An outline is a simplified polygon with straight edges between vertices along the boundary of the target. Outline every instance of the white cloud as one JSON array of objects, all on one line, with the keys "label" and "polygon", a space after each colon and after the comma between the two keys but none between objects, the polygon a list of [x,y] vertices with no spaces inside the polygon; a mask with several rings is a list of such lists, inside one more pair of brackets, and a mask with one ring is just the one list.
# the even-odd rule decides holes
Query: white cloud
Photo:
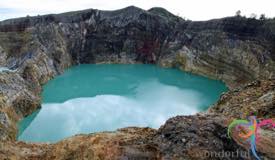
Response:
[{"label": "white cloud", "polygon": [[274,3],[275,4],[274,0],[261,0],[263,1],[255,0],[200,0],[99,0],[42,0],[0,0],[0,19],[5,19],[13,17],[17,17],[29,15],[33,15],[51,13],[58,13],[83,9],[92,8],[104,10],[110,10],[119,9],[130,5],[134,5],[141,8],[146,9],[157,6],[165,8],[173,13],[192,20],[204,20],[234,15],[237,10],[241,10],[243,14],[250,15],[251,13],[255,13],[259,15],[263,13],[270,17],[275,17]]}]

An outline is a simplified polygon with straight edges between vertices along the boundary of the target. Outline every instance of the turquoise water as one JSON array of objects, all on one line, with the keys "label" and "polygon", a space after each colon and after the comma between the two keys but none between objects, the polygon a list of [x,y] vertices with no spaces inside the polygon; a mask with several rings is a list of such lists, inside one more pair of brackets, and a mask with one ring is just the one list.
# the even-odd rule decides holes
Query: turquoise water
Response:
[{"label": "turquoise water", "polygon": [[73,135],[83,133],[89,133],[103,131],[112,131],[123,127],[134,126],[159,128],[169,118],[178,115],[190,115],[207,109],[208,106],[216,102],[222,92],[228,90],[222,82],[191,74],[175,69],[166,69],[151,65],[136,64],[136,65],[103,64],[101,65],[82,65],[70,68],[63,74],[48,82],[44,87],[42,108],[19,122],[19,132],[18,139],[23,141],[42,142],[54,142]]}]

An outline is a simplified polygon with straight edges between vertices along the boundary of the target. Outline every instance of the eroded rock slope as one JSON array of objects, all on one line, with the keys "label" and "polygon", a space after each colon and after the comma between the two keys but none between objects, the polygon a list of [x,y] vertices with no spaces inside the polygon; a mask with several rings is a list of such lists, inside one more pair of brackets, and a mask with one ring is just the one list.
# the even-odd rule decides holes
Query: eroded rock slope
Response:
[{"label": "eroded rock slope", "polygon": [[[0,159],[221,159],[221,157],[210,157],[205,153],[228,151],[228,152],[245,151],[249,149],[246,145],[238,144],[227,137],[226,132],[227,126],[232,118],[244,118],[252,112],[257,114],[259,118],[274,118],[274,109],[275,43],[275,19],[259,20],[241,17],[231,17],[201,22],[186,21],[161,8],[153,8],[147,11],[131,6],[120,10],[112,11],[102,11],[92,9],[55,15],[50,15],[13,19],[0,22],[0,66],[7,67],[11,70],[0,72]],[[60,74],[68,67],[83,63],[151,63],[166,67],[175,67],[187,71],[213,78],[223,80],[231,90],[223,95],[219,101],[205,113],[191,116],[180,116],[169,119],[160,129],[156,130],[145,128],[127,128],[112,132],[76,136],[54,144],[29,144],[22,142],[16,142],[16,123],[23,117],[28,115],[40,107],[41,86],[56,75]],[[274,129],[262,129],[261,133],[266,136],[259,144],[259,155],[267,159],[275,159],[274,142],[275,133]],[[245,156],[234,159],[249,159]]]}]

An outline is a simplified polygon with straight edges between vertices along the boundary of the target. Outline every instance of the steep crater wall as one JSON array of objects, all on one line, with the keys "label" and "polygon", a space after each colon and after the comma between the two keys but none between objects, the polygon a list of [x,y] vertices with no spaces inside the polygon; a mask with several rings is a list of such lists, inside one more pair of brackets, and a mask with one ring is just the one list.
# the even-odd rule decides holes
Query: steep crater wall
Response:
[{"label": "steep crater wall", "polygon": [[249,19],[242,17],[231,17],[201,22],[186,21],[161,8],[153,8],[147,11],[131,6],[120,10],[110,11],[88,10],[61,14],[30,17],[8,20],[0,22],[0,65],[8,67],[17,72],[0,72],[0,140],[16,140],[16,122],[31,113],[40,106],[41,96],[41,86],[56,75],[60,74],[67,68],[73,65],[85,63],[149,63],[156,64],[166,67],[176,67],[180,69],[212,78],[223,80],[231,89],[242,86],[247,83],[259,79],[273,79],[275,75],[274,65],[275,55],[275,20],[263,20]]}]

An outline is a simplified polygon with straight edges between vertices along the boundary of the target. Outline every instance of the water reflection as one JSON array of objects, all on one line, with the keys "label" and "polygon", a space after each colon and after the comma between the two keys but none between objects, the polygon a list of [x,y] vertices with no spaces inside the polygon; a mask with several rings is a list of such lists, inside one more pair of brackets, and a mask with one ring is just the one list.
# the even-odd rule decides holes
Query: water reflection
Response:
[{"label": "water reflection", "polygon": [[43,98],[44,103],[41,110],[24,119],[19,125],[20,134],[18,140],[41,142],[54,142],[73,135],[81,133],[89,133],[101,131],[111,131],[120,128],[130,126],[150,127],[157,128],[165,122],[169,118],[178,115],[189,115],[197,113],[216,101],[218,97],[226,88],[221,82],[207,79],[203,77],[187,74],[177,70],[171,69],[163,69],[149,65],[81,65],[66,72],[61,76],[51,81],[44,87]]},{"label": "water reflection", "polygon": [[25,131],[25,129],[29,128],[28,127],[32,122],[38,114],[40,111],[40,109],[38,109],[38,110],[32,113],[32,114],[25,118],[24,119],[18,126],[19,133],[17,134],[20,135]]}]

